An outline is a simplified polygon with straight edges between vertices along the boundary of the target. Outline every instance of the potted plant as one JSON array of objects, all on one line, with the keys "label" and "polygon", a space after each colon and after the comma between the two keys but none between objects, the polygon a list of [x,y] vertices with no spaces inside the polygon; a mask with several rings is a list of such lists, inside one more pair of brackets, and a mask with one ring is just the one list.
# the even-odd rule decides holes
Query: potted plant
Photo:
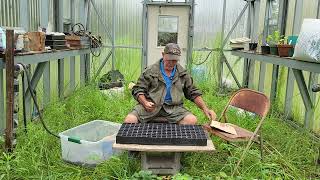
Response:
[{"label": "potted plant", "polygon": [[256,37],[253,41],[252,39],[251,42],[249,44],[249,50],[252,51],[256,51],[258,43],[257,44]]},{"label": "potted plant", "polygon": [[287,37],[282,37],[284,38],[280,39],[278,46],[277,44],[279,56],[282,57],[289,57],[289,53],[293,47],[291,44],[287,44],[288,40],[287,42]]},{"label": "potted plant", "polygon": [[295,46],[297,42],[298,36],[290,35],[292,36],[288,36],[288,44],[293,46],[294,47],[290,49],[289,52],[289,57],[292,57],[294,53]]},{"label": "potted plant", "polygon": [[270,48],[268,44],[264,41],[264,43],[262,39],[263,39],[263,33],[261,33],[258,38],[258,44],[261,48],[261,54],[270,54]]},{"label": "potted plant", "polygon": [[277,46],[282,38],[284,38],[284,36],[280,35],[280,32],[279,31],[275,31],[270,35],[268,35],[267,40],[268,45],[269,43],[270,49],[270,54],[274,55],[278,55],[278,48]]},{"label": "potted plant", "polygon": [[256,50],[258,43],[252,42],[250,42],[249,45],[249,50],[254,51]]}]

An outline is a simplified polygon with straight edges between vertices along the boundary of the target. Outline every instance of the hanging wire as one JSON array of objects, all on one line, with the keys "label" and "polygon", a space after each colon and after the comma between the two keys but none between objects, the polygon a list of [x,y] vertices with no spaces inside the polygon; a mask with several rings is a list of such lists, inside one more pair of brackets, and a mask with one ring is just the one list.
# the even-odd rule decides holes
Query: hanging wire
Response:
[{"label": "hanging wire", "polygon": [[[72,26],[72,31],[74,35],[88,37],[90,41],[89,40],[90,46],[90,50],[91,54],[95,57],[99,57],[101,55],[101,51],[100,47],[102,47],[101,37],[100,36],[96,37],[97,36],[92,35],[92,33],[87,31],[86,30],[83,24],[79,23],[77,23]],[[99,48],[97,55],[93,50],[93,48]],[[75,30],[75,28],[76,26],[78,30]]]},{"label": "hanging wire", "polygon": [[[27,78],[28,88],[29,91],[32,98],[34,102],[34,104],[39,113],[39,118],[42,125],[47,132],[51,135],[52,135],[57,138],[61,138],[59,136],[55,134],[47,128],[47,127],[43,119],[42,112],[41,112],[35,96],[34,91],[32,88],[31,82],[30,71],[29,73],[28,69],[25,64],[19,63],[17,64],[19,64],[23,67],[24,71],[25,74]],[[25,98],[24,100],[24,105],[25,103]],[[25,119],[26,121],[26,117],[24,117]],[[26,128],[26,123],[25,126]]]}]

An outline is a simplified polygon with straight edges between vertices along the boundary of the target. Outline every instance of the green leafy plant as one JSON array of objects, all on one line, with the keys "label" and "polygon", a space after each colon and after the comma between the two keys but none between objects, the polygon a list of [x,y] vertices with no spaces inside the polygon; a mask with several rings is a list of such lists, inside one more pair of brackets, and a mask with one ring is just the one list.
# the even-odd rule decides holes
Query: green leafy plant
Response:
[{"label": "green leafy plant", "polygon": [[279,41],[278,45],[279,44],[287,44],[288,38],[287,36],[283,36]]},{"label": "green leafy plant", "polygon": [[264,45],[262,39],[263,41],[263,33],[260,33],[258,37],[258,44],[259,46]]},{"label": "green leafy plant", "polygon": [[157,175],[153,175],[151,171],[139,171],[138,173],[134,173],[132,177],[131,176],[130,180],[161,180],[161,178],[156,176]]},{"label": "green leafy plant", "polygon": [[269,34],[266,40],[269,45],[273,45],[280,44],[280,42],[283,38],[284,40],[284,35],[280,35],[280,32],[278,31],[274,31],[270,36]]},{"label": "green leafy plant", "polygon": [[192,176],[191,176],[188,174],[183,174],[179,173],[175,175],[172,177],[172,180],[192,180],[193,179]]}]

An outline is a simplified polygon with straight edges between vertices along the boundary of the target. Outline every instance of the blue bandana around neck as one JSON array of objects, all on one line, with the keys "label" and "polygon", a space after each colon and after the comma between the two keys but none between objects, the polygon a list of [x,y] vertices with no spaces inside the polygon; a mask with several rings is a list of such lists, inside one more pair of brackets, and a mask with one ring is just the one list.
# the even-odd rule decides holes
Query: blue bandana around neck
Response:
[{"label": "blue bandana around neck", "polygon": [[172,82],[174,75],[176,71],[176,64],[174,67],[169,77],[167,75],[165,72],[164,67],[164,63],[162,57],[160,60],[160,69],[163,77],[165,81],[166,87],[166,91],[165,102],[167,103],[171,103],[172,101],[171,92]]}]

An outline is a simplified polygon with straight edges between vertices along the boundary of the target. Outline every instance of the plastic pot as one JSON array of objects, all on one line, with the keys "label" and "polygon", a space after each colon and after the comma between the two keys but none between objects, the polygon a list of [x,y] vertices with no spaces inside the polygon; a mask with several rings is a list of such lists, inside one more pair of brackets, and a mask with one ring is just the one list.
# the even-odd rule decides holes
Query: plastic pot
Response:
[{"label": "plastic pot", "polygon": [[289,53],[290,49],[293,49],[293,46],[292,45],[284,44],[280,44],[276,46],[278,47],[278,52],[280,57],[289,57]]},{"label": "plastic pot", "polygon": [[253,51],[256,50],[258,44],[256,43],[249,43],[249,50]]},{"label": "plastic pot", "polygon": [[270,54],[270,47],[268,46],[261,46],[261,54]]},{"label": "plastic pot", "polygon": [[278,56],[278,49],[277,45],[270,45],[270,53],[271,55],[275,55]]}]

